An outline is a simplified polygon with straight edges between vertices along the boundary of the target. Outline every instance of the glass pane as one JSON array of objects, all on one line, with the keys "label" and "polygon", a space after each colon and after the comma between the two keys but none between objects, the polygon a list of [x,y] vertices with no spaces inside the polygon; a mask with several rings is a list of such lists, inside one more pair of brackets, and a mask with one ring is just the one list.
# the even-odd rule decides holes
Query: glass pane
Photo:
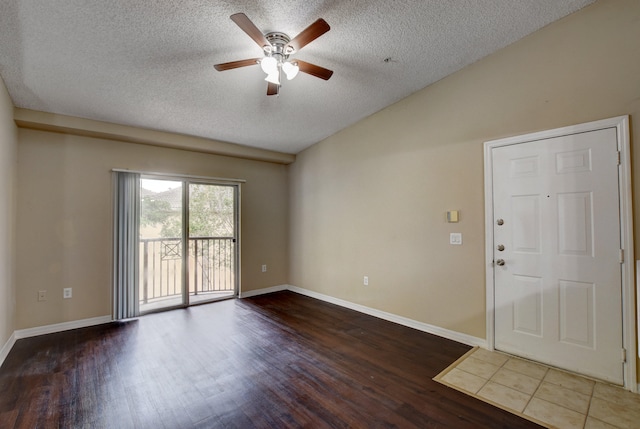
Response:
[{"label": "glass pane", "polygon": [[182,182],[176,181],[149,179],[141,179],[140,204],[140,311],[144,312],[183,304],[182,257],[184,250],[182,240]]},{"label": "glass pane", "polygon": [[189,237],[234,237],[234,188],[229,186],[198,184],[190,184],[189,207]]},{"label": "glass pane", "polygon": [[230,296],[235,293],[235,236],[234,232],[235,220],[234,187],[221,185],[199,184],[189,184],[189,291],[191,303],[212,300]]}]

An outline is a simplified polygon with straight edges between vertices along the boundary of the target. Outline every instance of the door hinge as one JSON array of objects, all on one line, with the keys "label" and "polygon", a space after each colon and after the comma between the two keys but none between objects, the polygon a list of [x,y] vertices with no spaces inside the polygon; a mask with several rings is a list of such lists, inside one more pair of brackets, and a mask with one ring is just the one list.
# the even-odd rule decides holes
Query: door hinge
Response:
[{"label": "door hinge", "polygon": [[619,252],[619,261],[620,263],[624,263],[624,249],[620,249]]},{"label": "door hinge", "polygon": [[627,349],[623,348],[621,350],[621,358],[623,363],[626,363],[627,361],[627,355],[626,350]]},{"label": "door hinge", "polygon": [[621,165],[621,153],[619,150],[617,153],[617,165]]}]

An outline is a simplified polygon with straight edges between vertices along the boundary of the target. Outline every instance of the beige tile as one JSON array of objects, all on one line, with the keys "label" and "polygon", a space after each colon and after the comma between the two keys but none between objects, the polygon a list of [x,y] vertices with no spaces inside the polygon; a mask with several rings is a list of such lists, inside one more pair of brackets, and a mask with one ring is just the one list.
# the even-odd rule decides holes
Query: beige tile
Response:
[{"label": "beige tile", "polygon": [[487,350],[485,349],[479,348],[471,355],[475,358],[495,365],[502,366],[510,357],[500,352]]},{"label": "beige tile", "polygon": [[502,385],[490,381],[478,392],[478,396],[489,400],[504,407],[520,412],[524,409],[531,396],[518,391]]},{"label": "beige tile", "polygon": [[530,395],[534,393],[540,384],[540,380],[534,378],[502,367],[491,379],[492,381]]},{"label": "beige tile", "polygon": [[477,359],[475,359],[472,355],[456,366],[456,368],[470,373],[481,377],[488,380],[499,368],[499,366]]},{"label": "beige tile", "polygon": [[441,378],[442,381],[461,389],[474,394],[478,392],[482,386],[486,383],[486,380],[475,375],[454,368]]},{"label": "beige tile", "polygon": [[593,396],[599,398],[603,399],[628,407],[635,407],[640,409],[640,395],[627,391],[622,388],[604,383],[597,382],[594,389]]},{"label": "beige tile", "polygon": [[564,387],[589,396],[592,394],[594,388],[595,382],[592,380],[562,371],[554,369],[550,369],[544,379],[544,381]]},{"label": "beige tile", "polygon": [[640,428],[640,408],[636,407],[626,407],[622,405],[594,397],[591,401],[591,405],[589,411],[589,416],[607,423],[624,429],[631,428],[635,429]]},{"label": "beige tile", "polygon": [[589,407],[591,397],[566,388],[558,385],[552,384],[547,382],[543,382],[533,396],[547,401],[584,414],[587,414]]},{"label": "beige tile", "polygon": [[544,377],[548,370],[548,367],[542,365],[516,358],[510,358],[504,365],[503,367],[510,370],[521,373],[540,380]]},{"label": "beige tile", "polygon": [[587,420],[585,425],[585,429],[620,429],[615,426],[613,426],[599,420],[595,419],[591,417],[587,417]]},{"label": "beige tile", "polygon": [[581,429],[584,427],[586,416],[577,412],[538,398],[533,397],[524,411],[524,414],[551,425],[564,429]]}]

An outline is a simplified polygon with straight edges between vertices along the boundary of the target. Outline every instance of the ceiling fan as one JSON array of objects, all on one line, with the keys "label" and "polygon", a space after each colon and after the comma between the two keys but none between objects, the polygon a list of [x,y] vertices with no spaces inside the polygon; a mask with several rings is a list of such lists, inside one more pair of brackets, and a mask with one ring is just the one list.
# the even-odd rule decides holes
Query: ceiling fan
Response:
[{"label": "ceiling fan", "polygon": [[271,32],[263,34],[244,13],[236,13],[230,18],[264,50],[264,58],[255,58],[229,62],[215,65],[214,68],[218,71],[222,71],[260,64],[262,69],[268,76],[264,79],[268,82],[267,95],[278,95],[281,84],[281,74],[284,73],[288,80],[293,79],[300,71],[322,79],[327,80],[332,76],[333,71],[298,59],[289,59],[289,57],[311,42],[330,30],[328,23],[320,18],[305,29],[293,39],[281,32]]}]

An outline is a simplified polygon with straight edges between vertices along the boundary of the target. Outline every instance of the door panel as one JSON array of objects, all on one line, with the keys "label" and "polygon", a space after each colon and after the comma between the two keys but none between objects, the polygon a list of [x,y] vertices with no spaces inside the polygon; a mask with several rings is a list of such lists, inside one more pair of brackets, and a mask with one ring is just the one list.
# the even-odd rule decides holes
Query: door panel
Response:
[{"label": "door panel", "polygon": [[595,293],[595,283],[590,283],[560,280],[559,284],[560,290],[560,302],[559,306],[560,310],[560,341],[593,349],[595,345],[594,327],[595,315],[594,297]]},{"label": "door panel", "polygon": [[236,259],[237,198],[236,186],[205,183],[189,183],[189,220],[188,224],[189,250],[189,303],[200,303],[233,296],[237,293],[236,271],[237,257]]},{"label": "door panel", "polygon": [[593,249],[592,232],[594,226],[592,222],[593,216],[592,192],[578,192],[574,193],[558,194],[558,250],[561,255],[572,255],[593,257]]},{"label": "door panel", "polygon": [[[622,346],[622,282],[619,252],[621,246],[620,235],[617,142],[616,130],[612,128],[571,135],[492,148],[494,215],[494,243],[505,246],[503,251],[494,250],[494,260],[503,259],[505,264],[494,268],[495,347],[500,350],[621,384],[623,380],[623,367],[620,357]],[[497,219],[504,219],[501,226]]]},{"label": "door panel", "polygon": [[538,277],[534,277],[518,275],[513,275],[513,293],[515,298],[512,302],[513,310],[513,330],[519,333],[533,335],[538,337],[542,337],[542,279]]},{"label": "door panel", "polygon": [[541,241],[540,232],[540,224],[541,220],[539,195],[514,195],[511,201],[511,209],[513,224],[512,229],[513,251],[520,253],[540,253],[540,245]]},{"label": "door panel", "polygon": [[139,263],[140,283],[140,300],[139,307],[142,314],[154,311],[181,306],[185,304],[183,269],[183,256],[185,251],[182,238],[183,183],[179,181],[146,178],[142,178],[140,193],[140,259]]}]

